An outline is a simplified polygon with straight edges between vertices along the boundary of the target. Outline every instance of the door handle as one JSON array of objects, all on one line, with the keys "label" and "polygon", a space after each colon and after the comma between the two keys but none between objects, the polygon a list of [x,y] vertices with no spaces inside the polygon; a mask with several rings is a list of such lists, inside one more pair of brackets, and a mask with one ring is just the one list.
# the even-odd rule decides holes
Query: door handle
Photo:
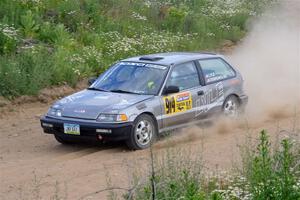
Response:
[{"label": "door handle", "polygon": [[202,91],[198,91],[197,93],[200,97],[200,95],[204,95],[204,91],[200,90]]}]

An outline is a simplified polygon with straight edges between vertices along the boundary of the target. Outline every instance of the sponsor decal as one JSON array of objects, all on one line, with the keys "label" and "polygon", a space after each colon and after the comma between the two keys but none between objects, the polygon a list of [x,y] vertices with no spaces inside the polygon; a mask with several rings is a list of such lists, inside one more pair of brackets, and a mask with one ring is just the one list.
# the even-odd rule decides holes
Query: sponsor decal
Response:
[{"label": "sponsor decal", "polygon": [[107,95],[103,95],[102,93],[101,97],[99,94],[99,96],[95,96],[94,99],[104,99],[105,100],[110,98],[112,96]]},{"label": "sponsor decal", "polygon": [[164,102],[165,114],[173,114],[186,111],[191,109],[192,107],[192,96],[190,92],[182,92],[184,93],[180,93],[173,95],[169,95],[171,96],[164,97]]},{"label": "sponsor decal", "polygon": [[120,65],[127,65],[138,66],[142,67],[146,65],[143,63],[129,62],[121,62],[117,64]]},{"label": "sponsor decal", "polygon": [[205,92],[200,98],[196,100],[196,108],[195,117],[207,112],[211,109],[223,103],[224,99],[224,87],[222,82],[218,82],[220,83],[214,84],[216,85],[212,88],[206,91]]},{"label": "sponsor decal", "polygon": [[146,67],[157,69],[164,70],[168,67],[165,66],[152,64],[146,64],[145,67]]},{"label": "sponsor decal", "polygon": [[167,69],[167,67],[162,65],[150,64],[141,63],[131,62],[120,62],[119,65],[129,65],[141,67],[145,67],[157,69],[163,70]]},{"label": "sponsor decal", "polygon": [[82,93],[85,91],[80,91],[82,92],[79,92],[70,96],[68,96],[60,100],[59,99],[59,103],[64,104],[70,103],[76,100],[77,99],[84,97],[84,95]]}]

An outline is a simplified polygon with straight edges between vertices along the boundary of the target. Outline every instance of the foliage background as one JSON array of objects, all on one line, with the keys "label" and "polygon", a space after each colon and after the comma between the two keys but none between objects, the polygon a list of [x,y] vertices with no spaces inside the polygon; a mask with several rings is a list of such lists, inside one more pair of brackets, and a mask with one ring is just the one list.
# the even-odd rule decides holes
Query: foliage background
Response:
[{"label": "foliage background", "polygon": [[11,98],[22,95],[36,95],[40,89],[53,85],[67,84],[74,86],[78,80],[88,76],[99,74],[117,60],[135,55],[169,51],[190,51],[211,50],[220,46],[224,40],[239,41],[247,31],[247,23],[249,18],[260,14],[265,6],[274,0],[255,0],[251,1],[243,0],[160,0],[78,0],[0,0],[0,96]]}]

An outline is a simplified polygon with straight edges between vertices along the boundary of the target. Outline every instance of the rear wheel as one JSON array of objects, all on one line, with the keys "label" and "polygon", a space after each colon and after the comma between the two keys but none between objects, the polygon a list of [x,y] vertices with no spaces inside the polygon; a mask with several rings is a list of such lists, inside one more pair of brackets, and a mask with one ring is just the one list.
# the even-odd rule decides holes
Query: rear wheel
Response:
[{"label": "rear wheel", "polygon": [[128,139],[126,141],[127,146],[131,149],[136,150],[145,149],[149,147],[155,140],[157,135],[157,127],[156,127],[154,119],[150,116],[146,114],[143,114],[136,118],[133,129],[130,134]]},{"label": "rear wheel", "polygon": [[233,118],[237,117],[239,114],[240,105],[239,101],[237,97],[232,95],[227,98],[226,99],[223,105],[223,112],[225,116]]}]

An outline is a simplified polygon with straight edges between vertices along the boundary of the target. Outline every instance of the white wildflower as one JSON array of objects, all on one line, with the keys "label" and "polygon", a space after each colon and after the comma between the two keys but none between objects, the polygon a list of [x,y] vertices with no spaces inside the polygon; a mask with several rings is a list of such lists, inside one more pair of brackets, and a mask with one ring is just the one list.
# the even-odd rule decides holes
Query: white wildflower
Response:
[{"label": "white wildflower", "polygon": [[136,19],[138,20],[145,21],[147,20],[147,17],[145,16],[143,16],[136,12],[133,12],[131,16]]}]

